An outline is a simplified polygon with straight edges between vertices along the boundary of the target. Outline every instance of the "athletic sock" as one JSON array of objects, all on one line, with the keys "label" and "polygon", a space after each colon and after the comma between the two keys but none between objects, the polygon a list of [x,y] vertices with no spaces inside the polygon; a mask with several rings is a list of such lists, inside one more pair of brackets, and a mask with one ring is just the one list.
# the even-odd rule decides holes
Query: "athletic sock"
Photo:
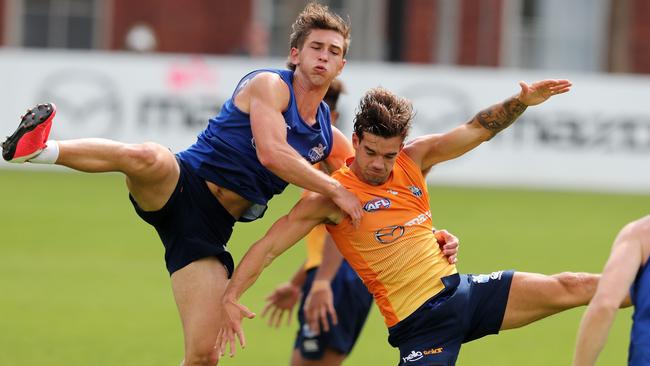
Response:
[{"label": "athletic sock", "polygon": [[46,143],[46,147],[36,156],[30,159],[29,162],[33,163],[42,164],[54,164],[58,158],[59,154],[59,147],[58,143],[54,140],[48,140]]}]

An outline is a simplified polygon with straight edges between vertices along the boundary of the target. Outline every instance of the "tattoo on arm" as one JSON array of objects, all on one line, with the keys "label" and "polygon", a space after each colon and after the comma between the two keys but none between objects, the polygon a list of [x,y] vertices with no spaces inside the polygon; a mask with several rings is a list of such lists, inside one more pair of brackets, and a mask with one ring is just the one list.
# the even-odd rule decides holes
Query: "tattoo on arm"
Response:
[{"label": "tattoo on arm", "polygon": [[475,118],[480,124],[484,128],[492,132],[492,137],[512,124],[525,110],[527,106],[514,97],[513,97],[500,104],[495,105],[478,113]]}]

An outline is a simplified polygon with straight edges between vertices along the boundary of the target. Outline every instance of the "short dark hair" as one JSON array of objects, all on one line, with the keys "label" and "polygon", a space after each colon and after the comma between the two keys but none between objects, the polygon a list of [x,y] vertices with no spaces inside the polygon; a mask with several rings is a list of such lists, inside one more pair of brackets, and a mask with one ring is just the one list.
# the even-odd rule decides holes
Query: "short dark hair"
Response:
[{"label": "short dark hair", "polygon": [[404,139],[408,135],[414,115],[411,102],[404,98],[398,96],[383,88],[380,87],[372,89],[365,94],[362,99],[354,119],[354,132],[361,141],[364,132],[370,133],[381,137],[388,138],[400,136]]},{"label": "short dark hair", "polygon": [[341,93],[345,93],[345,88],[341,80],[337,78],[333,80],[330,84],[328,89],[324,97],[323,101],[327,103],[331,111],[335,111],[337,108],[337,103]]},{"label": "short dark hair", "polygon": [[[289,42],[290,48],[302,49],[305,41],[313,29],[333,30],[341,34],[344,38],[343,53],[344,58],[349,47],[350,39],[350,24],[342,19],[339,15],[329,10],[327,6],[313,2],[310,2],[298,16],[292,26],[292,31]],[[290,70],[295,70],[296,65],[288,61],[287,66]]]}]

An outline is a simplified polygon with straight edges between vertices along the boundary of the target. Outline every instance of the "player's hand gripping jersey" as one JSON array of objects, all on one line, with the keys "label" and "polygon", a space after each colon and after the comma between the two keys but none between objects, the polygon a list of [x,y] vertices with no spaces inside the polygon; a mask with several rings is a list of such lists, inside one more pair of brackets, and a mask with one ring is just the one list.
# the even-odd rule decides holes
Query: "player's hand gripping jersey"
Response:
[{"label": "player's hand gripping jersey", "polygon": [[439,279],[457,272],[455,265],[448,263],[447,259],[442,253],[432,232],[433,226],[426,183],[421,171],[403,150],[399,155],[392,173],[384,184],[375,186],[360,181],[347,166],[334,173],[333,177],[358,196],[366,212],[362,219],[359,229],[355,230],[348,219],[337,225],[328,225],[327,228],[342,254],[361,277],[372,294],[384,317],[388,327],[393,326],[408,316],[445,287]]}]

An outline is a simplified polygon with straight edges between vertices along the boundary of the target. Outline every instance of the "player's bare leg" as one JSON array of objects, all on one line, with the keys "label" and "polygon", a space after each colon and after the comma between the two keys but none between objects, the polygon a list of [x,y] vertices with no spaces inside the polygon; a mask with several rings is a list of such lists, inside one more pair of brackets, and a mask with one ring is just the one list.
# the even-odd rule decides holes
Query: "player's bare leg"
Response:
[{"label": "player's bare leg", "polygon": [[291,366],[338,366],[342,364],[345,359],[346,359],[347,355],[340,353],[330,349],[326,349],[323,356],[320,360],[311,360],[303,358],[299,350],[295,348],[292,354]]},{"label": "player's bare leg", "polygon": [[194,262],[175,272],[171,276],[173,292],[182,322],[185,344],[185,353],[184,366],[212,366],[217,364],[219,356],[215,346],[220,323],[221,300],[227,283],[227,271],[221,262],[215,258],[205,258]]},{"label": "player's bare leg", "polygon": [[17,130],[2,143],[2,153],[5,160],[14,163],[28,162],[63,165],[82,172],[123,172],[127,177],[127,185],[139,206],[146,211],[159,210],[167,201],[175,187],[179,176],[179,167],[173,154],[162,146],[154,143],[134,144],[127,144],[105,139],[92,138],[66,141],[52,141],[48,139],[51,128],[56,112],[56,106],[52,104],[40,104],[28,110],[21,118]]},{"label": "player's bare leg", "polygon": [[[168,200],[175,188],[179,178],[180,169],[174,155],[161,145],[153,143],[127,144],[105,139],[93,138],[63,141],[47,141],[56,109],[54,105],[40,105],[31,109],[23,116],[17,130],[2,143],[3,158],[8,161],[19,163],[29,161],[62,165],[78,171],[94,173],[101,172],[121,172],[125,174],[128,188],[140,208],[146,211],[160,210]],[[185,335],[185,346],[187,358],[187,365],[215,365],[217,361],[211,362],[214,356],[204,348],[204,330],[199,323],[206,327],[211,327],[211,332],[218,328],[214,320],[227,279],[226,270],[216,258],[210,258],[193,263],[172,274],[172,286],[182,319]],[[212,348],[216,339],[215,333],[210,344]],[[198,320],[192,314],[198,315]]]},{"label": "player's bare leg", "polygon": [[83,172],[121,172],[125,174],[128,189],[142,210],[149,211],[154,211],[162,208],[171,195],[177,184],[180,170],[174,155],[167,149],[157,143],[127,144],[105,139],[90,138],[85,139],[62,141],[57,142],[59,147],[59,156],[55,163]]},{"label": "player's bare leg", "polygon": [[595,292],[600,275],[596,274],[565,272],[553,275],[545,275],[533,273],[515,272],[512,282],[501,330],[521,327],[535,321],[568,309],[588,304]]}]

